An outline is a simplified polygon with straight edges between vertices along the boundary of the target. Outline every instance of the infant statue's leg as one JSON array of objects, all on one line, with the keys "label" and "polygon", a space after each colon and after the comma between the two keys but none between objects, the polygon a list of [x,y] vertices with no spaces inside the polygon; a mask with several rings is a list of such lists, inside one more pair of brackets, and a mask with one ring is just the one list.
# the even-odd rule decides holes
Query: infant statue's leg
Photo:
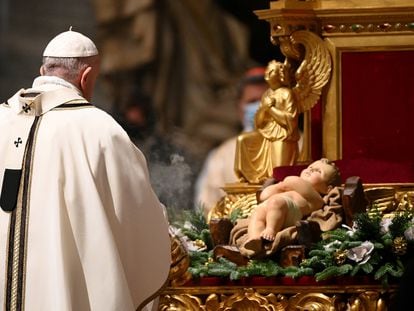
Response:
[{"label": "infant statue's leg", "polygon": [[262,203],[255,208],[250,217],[248,228],[248,238],[244,245],[245,252],[248,256],[252,256],[261,251],[262,247],[262,241],[261,234],[265,228],[266,224],[266,212],[265,205]]},{"label": "infant statue's leg", "polygon": [[277,233],[283,229],[283,225],[285,221],[288,212],[288,208],[286,200],[283,196],[279,194],[275,194],[268,199],[264,202],[266,206],[266,224],[265,228],[261,233],[261,237],[266,240],[270,241],[274,240]]},{"label": "infant statue's leg", "polygon": [[245,252],[250,256],[258,253],[262,250],[263,244],[263,240],[273,241],[275,239],[276,233],[282,229],[287,213],[288,207],[285,198],[282,196],[275,194],[268,199],[257,206],[251,215],[248,228],[248,238],[244,244]]},{"label": "infant statue's leg", "polygon": [[248,227],[248,235],[249,239],[261,239],[261,234],[265,228],[266,226],[266,206],[263,202],[255,208],[250,217],[250,219]]}]

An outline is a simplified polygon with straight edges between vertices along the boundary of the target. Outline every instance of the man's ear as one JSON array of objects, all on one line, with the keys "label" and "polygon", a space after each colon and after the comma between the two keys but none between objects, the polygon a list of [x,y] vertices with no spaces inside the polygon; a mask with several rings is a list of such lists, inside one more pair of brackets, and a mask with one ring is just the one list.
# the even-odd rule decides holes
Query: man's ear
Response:
[{"label": "man's ear", "polygon": [[80,77],[79,86],[82,93],[83,97],[89,101],[91,100],[93,90],[93,80],[91,76],[92,66],[88,66],[80,75]]},{"label": "man's ear", "polygon": [[45,72],[44,66],[43,65],[41,66],[39,71],[41,76],[43,76]]},{"label": "man's ear", "polygon": [[82,72],[80,80],[80,85],[82,90],[83,90],[87,89],[89,81],[89,75],[92,69],[91,65]]}]

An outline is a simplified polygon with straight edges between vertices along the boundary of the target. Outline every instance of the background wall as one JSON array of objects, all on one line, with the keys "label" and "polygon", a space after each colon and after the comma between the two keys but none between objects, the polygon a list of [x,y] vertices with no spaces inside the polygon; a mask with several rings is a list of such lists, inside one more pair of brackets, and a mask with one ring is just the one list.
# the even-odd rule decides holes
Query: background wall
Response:
[{"label": "background wall", "polygon": [[[52,1],[40,0],[36,1],[10,0],[0,0],[0,100],[3,101],[13,95],[19,88],[31,86],[32,81],[39,73],[39,68],[41,64],[41,55],[45,46],[50,39],[57,34],[68,29],[70,25],[95,39],[96,33],[94,14],[90,2],[81,0],[58,0]],[[99,106],[108,107],[109,103],[104,101],[104,97],[99,99]]]},{"label": "background wall", "polygon": [[271,59],[280,58],[278,48],[270,45],[268,23],[258,20],[253,10],[269,8],[269,0],[69,0],[39,0],[35,1],[11,0],[0,0],[0,101],[4,101],[22,87],[29,87],[39,71],[42,51],[50,39],[70,26],[92,38],[97,44],[103,59],[103,71],[92,102],[112,114],[125,127],[125,108],[129,105],[139,105],[137,98],[146,98],[151,118],[145,128],[138,128],[138,132],[146,134],[133,137],[135,143],[146,153],[156,191],[168,205],[191,207],[192,186],[207,153],[211,148],[239,131],[239,123],[235,107],[237,83],[246,68],[254,64],[266,65]]}]

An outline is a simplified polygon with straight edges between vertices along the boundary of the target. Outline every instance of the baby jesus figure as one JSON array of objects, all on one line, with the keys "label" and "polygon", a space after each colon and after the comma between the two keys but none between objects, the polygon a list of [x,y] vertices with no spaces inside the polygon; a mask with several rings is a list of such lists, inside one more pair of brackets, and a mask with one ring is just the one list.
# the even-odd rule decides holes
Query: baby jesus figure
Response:
[{"label": "baby jesus figure", "polygon": [[322,196],[328,193],[332,188],[341,184],[340,174],[338,169],[335,164],[327,159],[323,158],[312,163],[305,169],[301,172],[300,176],[289,176],[279,183],[267,187],[260,193],[260,204],[256,207],[251,216],[248,227],[248,237],[244,246],[247,251],[257,252],[262,246],[263,240],[268,241],[273,241],[277,233],[283,229],[295,225],[296,222],[309,215],[314,211],[322,208],[324,204]]}]

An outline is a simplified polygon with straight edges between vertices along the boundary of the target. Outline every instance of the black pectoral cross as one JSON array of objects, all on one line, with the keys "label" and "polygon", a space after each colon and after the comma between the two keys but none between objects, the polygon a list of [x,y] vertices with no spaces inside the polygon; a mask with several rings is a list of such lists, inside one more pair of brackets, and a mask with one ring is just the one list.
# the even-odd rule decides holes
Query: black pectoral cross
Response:
[{"label": "black pectoral cross", "polygon": [[26,113],[28,113],[31,109],[30,105],[26,104],[28,103],[23,103],[25,104],[22,106],[23,111]]},{"label": "black pectoral cross", "polygon": [[22,144],[22,140],[19,136],[15,142],[14,140],[14,143],[17,149],[19,146],[19,144]]}]

